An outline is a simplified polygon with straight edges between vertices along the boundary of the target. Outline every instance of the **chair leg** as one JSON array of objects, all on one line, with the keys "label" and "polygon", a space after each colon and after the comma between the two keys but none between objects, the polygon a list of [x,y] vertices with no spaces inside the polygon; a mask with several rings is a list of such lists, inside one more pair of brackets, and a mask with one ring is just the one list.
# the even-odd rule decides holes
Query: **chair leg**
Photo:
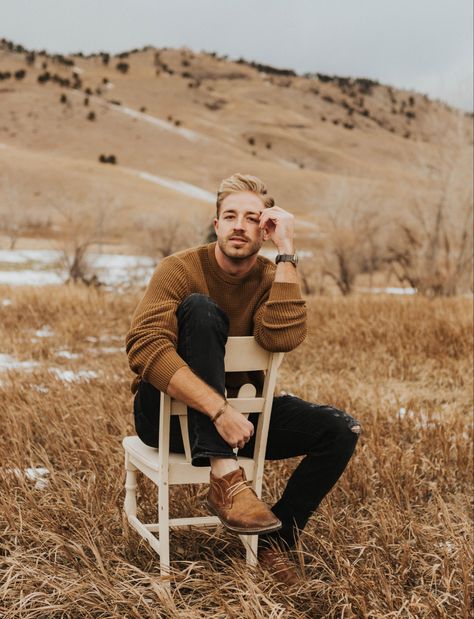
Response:
[{"label": "chair leg", "polygon": [[240,539],[244,545],[246,552],[246,561],[247,565],[252,566],[256,566],[257,564],[258,537],[259,535],[240,535]]},{"label": "chair leg", "polygon": [[137,511],[136,491],[137,487],[137,470],[135,466],[130,463],[127,452],[125,455],[125,466],[126,470],[125,489],[126,490],[124,502],[124,510],[127,516],[128,517],[132,516],[136,517]]},{"label": "chair leg", "polygon": [[169,534],[169,488],[167,482],[159,485],[158,507],[159,509],[159,532],[160,554],[160,572],[161,576],[168,576],[170,567]]}]

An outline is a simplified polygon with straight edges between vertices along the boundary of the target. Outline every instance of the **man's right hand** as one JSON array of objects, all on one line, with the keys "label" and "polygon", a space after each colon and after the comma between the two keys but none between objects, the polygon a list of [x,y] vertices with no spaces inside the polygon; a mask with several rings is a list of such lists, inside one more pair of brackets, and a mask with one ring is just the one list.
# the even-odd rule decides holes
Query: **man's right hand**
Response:
[{"label": "man's right hand", "polygon": [[223,414],[219,416],[215,422],[215,426],[220,435],[232,448],[237,448],[242,449],[254,433],[254,425],[241,413],[228,404]]}]

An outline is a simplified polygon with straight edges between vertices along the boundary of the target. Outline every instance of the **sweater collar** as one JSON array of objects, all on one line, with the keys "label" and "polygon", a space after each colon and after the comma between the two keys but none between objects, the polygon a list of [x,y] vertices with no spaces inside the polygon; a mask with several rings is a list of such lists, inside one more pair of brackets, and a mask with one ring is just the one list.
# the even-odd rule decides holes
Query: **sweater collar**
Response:
[{"label": "sweater collar", "polygon": [[253,268],[244,276],[234,276],[225,272],[219,265],[215,256],[215,249],[217,242],[213,242],[208,245],[207,250],[208,248],[207,254],[209,266],[212,273],[219,279],[231,284],[243,284],[254,278],[259,277],[262,267],[262,261],[257,259],[257,261]]}]

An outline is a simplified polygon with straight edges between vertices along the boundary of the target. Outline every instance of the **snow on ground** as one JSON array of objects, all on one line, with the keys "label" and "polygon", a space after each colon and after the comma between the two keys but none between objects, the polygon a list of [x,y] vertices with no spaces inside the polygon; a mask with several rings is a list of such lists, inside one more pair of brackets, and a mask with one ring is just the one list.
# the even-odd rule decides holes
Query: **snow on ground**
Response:
[{"label": "snow on ground", "polygon": [[207,137],[192,130],[181,127],[178,127],[171,122],[163,120],[147,114],[122,105],[109,104],[108,107],[114,110],[159,127],[164,130],[174,133],[190,141],[195,142],[201,140],[208,140]]},{"label": "snow on ground", "polygon": [[80,371],[64,370],[65,369],[50,367],[49,372],[55,375],[59,379],[65,382],[71,383],[74,382],[88,382],[92,379],[97,378],[98,375],[97,372],[90,370],[78,370]]},{"label": "snow on ground", "polygon": [[64,283],[64,278],[53,272],[29,270],[22,270],[20,271],[0,271],[0,284],[3,284],[15,286],[37,286],[58,285]]},{"label": "snow on ground", "polygon": [[55,352],[55,355],[59,357],[71,360],[77,359],[81,356],[77,353],[73,353],[67,350],[60,350]]},{"label": "snow on ground", "polygon": [[30,263],[38,263],[42,265],[47,264],[55,264],[60,260],[62,253],[56,250],[0,250],[0,263],[9,263],[13,264]]},{"label": "snow on ground", "polygon": [[298,163],[281,158],[279,158],[275,159],[285,167],[293,169],[300,169],[300,167]]},{"label": "snow on ground", "polygon": [[405,287],[407,288],[401,287],[391,287],[381,288],[377,287],[367,288],[363,287],[359,287],[356,289],[360,292],[366,292],[376,294],[381,294],[404,295],[412,295],[417,293],[417,290],[415,288]]},{"label": "snow on ground", "polygon": [[38,362],[32,361],[19,361],[10,355],[6,354],[0,353],[0,372],[4,371],[13,370],[31,370],[39,365]]},{"label": "snow on ground", "polygon": [[[67,273],[59,266],[62,256],[62,252],[55,250],[0,250],[0,284],[16,286],[23,285],[36,286],[59,285],[67,281]],[[90,262],[92,270],[97,273],[100,282],[108,286],[114,287],[133,282],[140,284],[147,282],[151,276],[155,265],[154,261],[149,257],[141,256],[110,254],[90,254]],[[6,270],[1,269],[1,263],[18,266],[18,270],[14,270],[10,267]],[[29,268],[22,268],[22,264],[27,264]],[[53,265],[57,265],[57,269],[51,269]]]},{"label": "snow on ground", "polygon": [[43,325],[40,329],[35,331],[35,336],[38,337],[42,338],[51,337],[54,335],[54,331],[52,329],[49,325]]},{"label": "snow on ground", "polygon": [[173,190],[193,198],[201,200],[215,205],[216,195],[192,184],[182,181],[167,178],[151,174],[145,171],[135,170],[128,170],[132,173],[143,179]]},{"label": "snow on ground", "polygon": [[46,479],[49,474],[49,470],[44,467],[29,467],[24,469],[16,468],[6,468],[2,467],[0,470],[1,473],[8,473],[13,475],[18,478],[25,478],[35,482],[35,489],[44,489],[48,484],[48,480]]}]

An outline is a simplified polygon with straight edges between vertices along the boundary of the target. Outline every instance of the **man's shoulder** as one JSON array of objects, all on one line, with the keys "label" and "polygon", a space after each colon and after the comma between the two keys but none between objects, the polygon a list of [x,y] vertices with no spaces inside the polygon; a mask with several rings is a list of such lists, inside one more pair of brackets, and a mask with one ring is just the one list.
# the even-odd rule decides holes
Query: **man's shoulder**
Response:
[{"label": "man's shoulder", "polygon": [[181,250],[170,255],[163,259],[169,262],[181,262],[185,264],[190,264],[197,259],[200,259],[202,255],[206,253],[208,250],[209,243]]}]

